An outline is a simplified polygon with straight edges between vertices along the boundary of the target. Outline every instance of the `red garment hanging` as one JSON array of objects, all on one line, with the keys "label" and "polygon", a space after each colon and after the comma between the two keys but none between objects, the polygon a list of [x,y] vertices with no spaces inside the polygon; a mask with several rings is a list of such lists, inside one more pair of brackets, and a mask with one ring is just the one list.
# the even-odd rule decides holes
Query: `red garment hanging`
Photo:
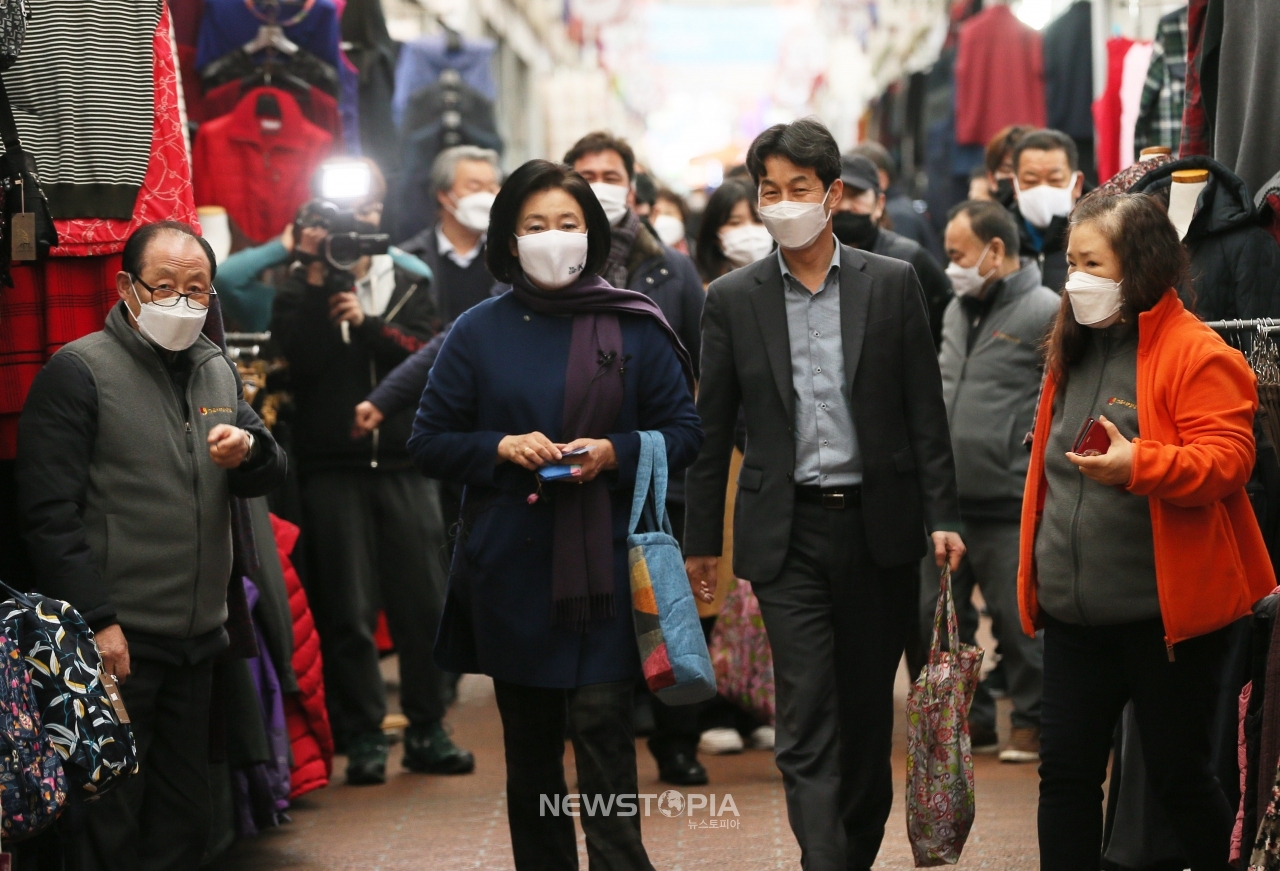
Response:
[{"label": "red garment hanging", "polygon": [[996,5],[985,9],[961,26],[955,67],[956,143],[962,145],[985,145],[1001,130],[1010,125],[1021,124],[1044,127],[1046,115],[1041,34],[1019,21],[1006,5]]},{"label": "red garment hanging", "polygon": [[1098,179],[1104,182],[1111,179],[1120,169],[1120,150],[1122,103],[1121,91],[1125,58],[1134,41],[1125,37],[1115,37],[1107,41],[1108,70],[1105,90],[1092,106],[1096,131],[1095,143]]},{"label": "red garment hanging", "polygon": [[[307,120],[329,133],[337,141],[341,141],[343,130],[337,100],[332,96],[316,86],[311,86],[305,100],[306,106],[303,113]],[[244,87],[240,81],[231,81],[211,89],[204,95],[202,102],[203,120],[208,121],[230,114],[238,104],[243,94]]]},{"label": "red garment hanging", "polygon": [[[191,183],[191,170],[179,106],[178,77],[170,26],[170,15],[166,4],[159,21],[154,40],[155,107],[152,146],[147,171],[139,191],[131,219],[76,219],[55,221],[61,244],[51,253],[55,257],[77,257],[122,252],[126,239],[143,224],[166,220],[182,221],[198,228]],[[102,328],[101,321],[90,332]]]},{"label": "red garment hanging", "polygon": [[[330,153],[334,137],[304,118],[295,99],[285,91],[262,86],[244,94],[233,113],[207,122],[198,131],[194,151],[195,200],[198,205],[216,205],[226,208],[231,219],[254,242],[259,244],[279,234],[293,219],[298,208],[311,197],[310,181],[317,165]],[[258,96],[274,95],[281,111],[280,119],[259,118],[256,113]]]}]

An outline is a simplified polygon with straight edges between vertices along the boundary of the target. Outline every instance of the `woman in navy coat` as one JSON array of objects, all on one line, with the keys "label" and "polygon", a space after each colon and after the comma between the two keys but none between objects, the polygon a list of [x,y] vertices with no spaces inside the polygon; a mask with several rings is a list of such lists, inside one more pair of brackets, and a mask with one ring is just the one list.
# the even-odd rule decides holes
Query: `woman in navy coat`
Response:
[{"label": "woman in navy coat", "polygon": [[[612,288],[599,277],[612,241],[603,209],[582,177],[561,165],[535,159],[512,173],[493,204],[486,258],[491,273],[514,289],[474,307],[457,320],[435,361],[408,447],[423,474],[466,485],[462,517],[435,659],[444,670],[491,674],[504,727],[509,820],[517,869],[577,868],[574,824],[564,807],[563,741],[573,739],[580,793],[614,805],[608,812],[581,813],[592,868],[652,869],[640,839],[631,691],[641,671],[630,604],[626,536],[639,451],[639,431],[662,432],[671,470],[678,473],[696,457],[702,441],[688,357],[656,306],[644,295]],[[571,459],[581,470],[563,481],[540,482],[537,469],[561,463],[563,454],[586,446],[589,452]]]}]

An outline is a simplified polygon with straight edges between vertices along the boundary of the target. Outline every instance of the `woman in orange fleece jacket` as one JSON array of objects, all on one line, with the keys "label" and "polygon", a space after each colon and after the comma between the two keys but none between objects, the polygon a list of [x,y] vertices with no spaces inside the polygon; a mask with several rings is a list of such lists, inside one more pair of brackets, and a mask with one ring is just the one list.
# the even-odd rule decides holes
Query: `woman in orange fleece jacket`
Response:
[{"label": "woman in orange fleece jacket", "polygon": [[[1046,349],[1048,371],[1036,423],[1022,517],[1019,594],[1025,631],[1045,630],[1039,833],[1042,869],[1098,869],[1102,830],[1101,792],[1115,724],[1126,702],[1133,701],[1150,778],[1195,870],[1226,868],[1234,814],[1210,765],[1210,725],[1226,648],[1225,629],[1277,583],[1244,487],[1254,463],[1253,419],[1257,404],[1254,375],[1242,357],[1184,308],[1175,291],[1186,271],[1186,255],[1163,209],[1143,194],[1084,199],[1071,216],[1066,293]],[[1082,424],[1096,419],[1095,439],[1078,445]]]}]

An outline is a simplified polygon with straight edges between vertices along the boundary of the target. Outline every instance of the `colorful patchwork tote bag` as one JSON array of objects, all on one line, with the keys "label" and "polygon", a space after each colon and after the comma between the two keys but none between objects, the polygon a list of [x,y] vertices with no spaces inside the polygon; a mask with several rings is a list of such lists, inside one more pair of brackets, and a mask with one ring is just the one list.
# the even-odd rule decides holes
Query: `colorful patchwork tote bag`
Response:
[{"label": "colorful patchwork tote bag", "polygon": [[[960,643],[949,569],[944,569],[928,661],[909,691],[907,706],[908,734],[906,809],[908,834],[917,868],[957,863],[976,815],[972,748],[967,719],[979,677],[983,653],[980,648]],[[943,649],[940,636],[945,615],[948,645]]]},{"label": "colorful patchwork tote bag", "polygon": [[628,534],[628,551],[634,620],[642,667],[648,688],[662,701],[670,705],[688,704],[706,700],[716,695],[716,682],[680,547],[674,538],[666,509],[667,469],[665,441],[659,432],[640,432],[641,446]]}]

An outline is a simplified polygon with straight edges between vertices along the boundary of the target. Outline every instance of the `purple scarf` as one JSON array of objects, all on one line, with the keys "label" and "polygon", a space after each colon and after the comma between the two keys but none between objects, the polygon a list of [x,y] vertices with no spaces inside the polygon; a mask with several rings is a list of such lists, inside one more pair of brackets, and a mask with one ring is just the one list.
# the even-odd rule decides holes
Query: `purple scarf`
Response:
[{"label": "purple scarf", "polygon": [[[513,283],[514,297],[537,314],[574,316],[566,375],[561,437],[566,443],[578,438],[601,439],[613,430],[625,394],[623,378],[627,361],[618,314],[637,314],[652,317],[662,325],[679,356],[691,391],[694,383],[690,358],[656,304],[643,294],[614,288],[598,276],[588,275],[563,289],[549,292],[535,288],[519,275]],[[584,484],[557,482],[550,484],[554,497],[552,588],[555,625],[583,632],[591,623],[611,619],[615,614],[613,564],[612,504],[606,481],[601,477]]]}]

